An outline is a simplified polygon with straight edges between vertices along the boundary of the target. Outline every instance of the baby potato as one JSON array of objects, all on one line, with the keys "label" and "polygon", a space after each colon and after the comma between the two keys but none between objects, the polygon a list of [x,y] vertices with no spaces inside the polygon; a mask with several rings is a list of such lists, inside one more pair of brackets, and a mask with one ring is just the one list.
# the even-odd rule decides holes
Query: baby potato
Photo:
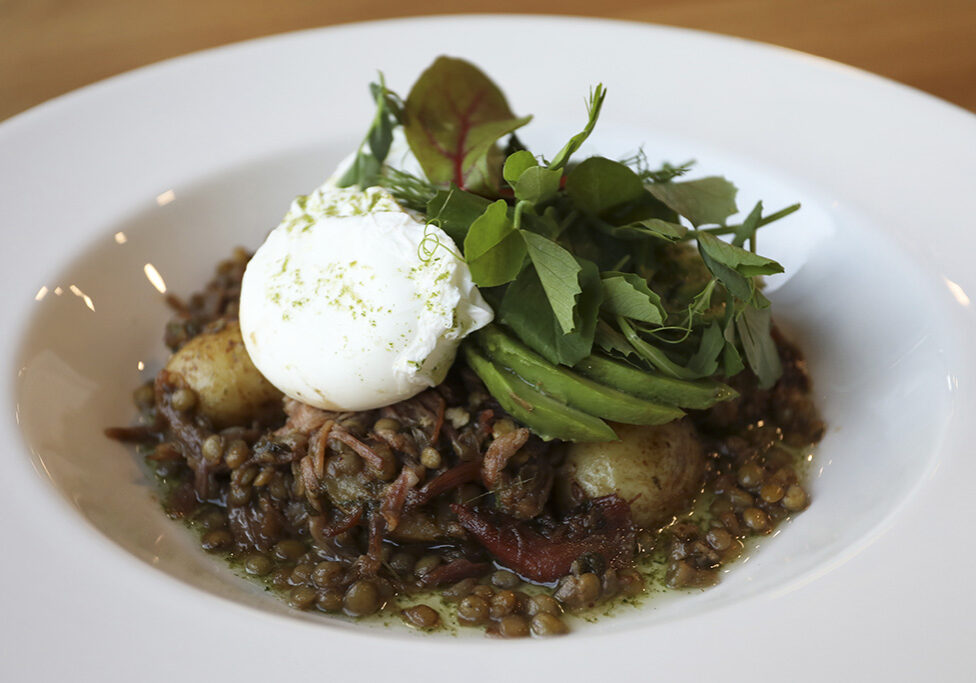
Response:
[{"label": "baby potato", "polygon": [[603,443],[574,443],[567,446],[565,463],[558,476],[557,491],[564,503],[572,501],[572,491],[574,484],[591,498],[614,494],[629,502],[635,523],[644,528],[656,528],[665,524],[677,513],[681,511],[700,490],[703,481],[705,460],[703,448],[691,423],[686,419],[655,426],[613,424],[620,441]]},{"label": "baby potato", "polygon": [[217,429],[246,423],[261,417],[281,404],[282,393],[263,377],[251,361],[243,343],[239,323],[230,321],[219,331],[201,334],[191,340],[171,357],[166,366],[166,370],[180,374],[197,396],[198,411],[210,419]]}]

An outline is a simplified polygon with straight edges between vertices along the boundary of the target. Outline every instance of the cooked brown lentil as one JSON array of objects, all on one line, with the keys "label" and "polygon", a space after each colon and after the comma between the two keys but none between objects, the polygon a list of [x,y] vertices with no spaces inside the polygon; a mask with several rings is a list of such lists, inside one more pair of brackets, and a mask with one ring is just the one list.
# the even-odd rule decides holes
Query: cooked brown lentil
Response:
[{"label": "cooked brown lentil", "polygon": [[440,616],[435,610],[427,605],[419,604],[402,610],[401,614],[404,620],[409,625],[421,629],[428,630],[436,628],[440,625]]},{"label": "cooked brown lentil", "polygon": [[509,615],[500,619],[497,626],[498,634],[504,638],[520,638],[530,636],[530,631],[529,624],[525,618],[519,615]]},{"label": "cooked brown lentil", "polygon": [[568,633],[568,629],[564,622],[556,616],[549,613],[541,612],[532,617],[530,626],[533,635],[542,637],[546,636],[561,635]]},{"label": "cooked brown lentil", "polygon": [[[506,455],[502,486],[493,490],[477,475],[490,445],[506,443],[520,427],[502,412],[475,378],[455,371],[444,384],[411,400],[373,412],[330,414],[289,403],[275,421],[238,425],[217,431],[202,414],[197,393],[164,373],[136,389],[132,399],[153,431],[140,430],[156,472],[171,483],[166,506],[172,515],[186,518],[202,530],[201,547],[239,559],[244,570],[282,591],[293,607],[362,616],[375,613],[398,593],[413,594],[434,584],[444,599],[455,603],[459,623],[480,626],[501,637],[558,635],[568,630],[560,615],[620,597],[643,594],[645,577],[630,564],[608,566],[602,554],[585,553],[575,559],[554,590],[528,595],[517,573],[489,565],[493,557],[471,540],[450,508],[452,502],[496,508],[549,534],[561,523],[560,511],[544,496],[534,503],[535,485],[551,481],[560,453],[537,439]],[[747,537],[771,532],[780,521],[810,505],[799,476],[794,452],[820,440],[823,432],[799,351],[775,332],[785,375],[774,388],[760,391],[750,373],[741,373],[730,381],[740,397],[705,411],[691,411],[690,419],[708,454],[700,510],[663,529],[637,529],[630,542],[644,554],[667,559],[666,584],[675,588],[705,586],[717,580],[719,567],[735,559]],[[178,313],[166,329],[166,342],[174,352],[198,335],[236,318],[240,278],[250,255],[240,249],[218,267],[214,282],[186,302],[173,301]],[[405,607],[400,614],[405,622],[420,629],[437,628],[441,617],[426,604]],[[418,507],[412,497],[441,475],[451,484]],[[317,442],[318,428],[302,428],[303,420],[318,420],[333,431]],[[395,499],[384,496],[399,489],[404,495],[402,508],[382,508]],[[400,524],[398,529],[375,523],[380,509]]]}]

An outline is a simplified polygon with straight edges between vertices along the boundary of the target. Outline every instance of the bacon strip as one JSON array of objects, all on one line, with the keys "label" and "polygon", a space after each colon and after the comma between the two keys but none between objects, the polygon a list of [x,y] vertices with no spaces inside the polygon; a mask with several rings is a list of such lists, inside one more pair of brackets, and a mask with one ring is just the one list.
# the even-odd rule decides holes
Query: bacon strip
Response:
[{"label": "bacon strip", "polygon": [[[632,558],[636,531],[631,518],[629,505],[617,496],[612,495],[590,501],[589,509],[555,529],[560,539],[545,537],[526,523],[501,513],[477,510],[469,506],[458,504],[451,505],[461,525],[504,565],[526,578],[545,583],[554,581],[569,573],[572,563],[584,554],[600,554],[611,568],[623,566]],[[575,523],[585,521],[585,525]]]}]

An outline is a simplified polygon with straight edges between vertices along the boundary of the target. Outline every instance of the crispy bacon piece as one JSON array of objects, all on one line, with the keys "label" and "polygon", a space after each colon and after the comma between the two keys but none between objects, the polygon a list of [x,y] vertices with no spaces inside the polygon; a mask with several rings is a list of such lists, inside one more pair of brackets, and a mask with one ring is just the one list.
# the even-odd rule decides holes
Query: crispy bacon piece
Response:
[{"label": "crispy bacon piece", "polygon": [[577,513],[569,517],[545,535],[528,524],[498,512],[479,510],[460,504],[450,505],[462,526],[504,565],[526,578],[541,582],[552,582],[569,573],[572,563],[585,554],[596,554],[602,556],[608,567],[623,567],[633,556],[636,530],[632,521],[629,505],[615,494],[591,500]]}]

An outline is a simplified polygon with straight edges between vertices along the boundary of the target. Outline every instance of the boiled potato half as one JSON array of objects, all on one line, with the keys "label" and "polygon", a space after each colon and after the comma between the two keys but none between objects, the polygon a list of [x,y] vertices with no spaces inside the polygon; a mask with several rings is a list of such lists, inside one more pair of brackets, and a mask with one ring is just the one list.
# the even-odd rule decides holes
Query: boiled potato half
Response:
[{"label": "boiled potato half", "polygon": [[630,503],[634,522],[643,528],[657,528],[667,523],[690,502],[700,490],[703,482],[705,460],[703,448],[691,423],[687,419],[656,426],[613,424],[620,441],[604,443],[576,443],[568,445],[565,463],[559,475],[558,491],[563,501],[572,501],[571,492],[574,484],[590,498],[616,494]]},{"label": "boiled potato half", "polygon": [[180,374],[197,396],[198,411],[210,419],[217,429],[247,423],[254,419],[258,419],[280,406],[283,394],[263,377],[251,361],[243,343],[239,323],[229,321],[221,330],[196,336],[174,354],[166,365],[166,370]]}]

